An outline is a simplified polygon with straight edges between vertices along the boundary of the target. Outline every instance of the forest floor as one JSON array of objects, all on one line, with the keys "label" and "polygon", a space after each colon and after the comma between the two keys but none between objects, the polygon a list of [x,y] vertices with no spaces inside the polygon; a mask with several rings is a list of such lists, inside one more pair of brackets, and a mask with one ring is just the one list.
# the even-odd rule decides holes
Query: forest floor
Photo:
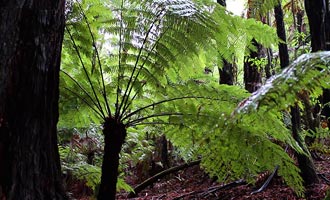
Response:
[{"label": "forest floor", "polygon": [[[166,176],[145,189],[138,193],[137,197],[133,198],[127,198],[127,193],[121,192],[117,194],[117,199],[121,200],[125,199],[138,200],[209,200],[217,199],[224,200],[258,200],[285,200],[300,200],[304,199],[311,200],[321,200],[325,199],[327,193],[330,189],[330,183],[325,179],[330,179],[330,155],[322,155],[323,161],[315,161],[315,166],[320,177],[322,176],[326,178],[320,178],[320,183],[307,187],[305,193],[305,198],[297,197],[293,190],[286,186],[281,177],[275,175],[266,189],[261,192],[252,194],[252,192],[257,190],[264,182],[267,179],[268,175],[262,176],[256,185],[250,185],[241,180],[225,185],[217,182],[213,180],[196,165]],[[92,199],[86,196],[75,199],[84,200]],[[132,185],[137,186],[137,183]]]},{"label": "forest floor", "polygon": [[[278,176],[274,176],[267,188],[261,192],[252,194],[252,192],[260,188],[264,182],[269,177],[268,174],[259,178],[260,180],[254,185],[250,185],[241,180],[224,185],[213,180],[200,169],[198,165],[194,166],[170,175],[162,179],[140,192],[136,198],[131,198],[129,199],[142,200],[194,200],[202,199],[209,200],[217,199],[226,200],[241,200],[246,199],[255,200],[259,199],[276,200],[282,200],[286,199],[291,200],[300,200],[304,199],[311,200],[316,200],[325,199],[327,191],[330,189],[330,186],[326,179],[330,179],[330,155],[322,155],[323,160],[314,162],[317,169],[318,174],[326,178],[320,178],[320,183],[307,187],[305,193],[305,198],[300,198],[283,182],[282,178]],[[127,193],[119,193],[116,199],[127,199]]]}]

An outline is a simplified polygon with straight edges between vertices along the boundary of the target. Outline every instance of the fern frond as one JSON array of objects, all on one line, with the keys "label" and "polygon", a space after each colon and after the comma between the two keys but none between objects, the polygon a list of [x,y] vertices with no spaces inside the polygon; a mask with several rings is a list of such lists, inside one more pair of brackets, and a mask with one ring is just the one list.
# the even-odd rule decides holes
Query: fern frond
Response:
[{"label": "fern frond", "polygon": [[247,99],[236,109],[235,113],[246,113],[266,107],[268,111],[272,109],[282,110],[287,108],[295,102],[299,93],[304,90],[311,93],[316,92],[318,88],[329,88],[330,86],[329,78],[330,72],[330,52],[320,52],[316,53],[305,54],[296,59],[293,63],[278,74],[269,79],[259,90],[254,93]]}]

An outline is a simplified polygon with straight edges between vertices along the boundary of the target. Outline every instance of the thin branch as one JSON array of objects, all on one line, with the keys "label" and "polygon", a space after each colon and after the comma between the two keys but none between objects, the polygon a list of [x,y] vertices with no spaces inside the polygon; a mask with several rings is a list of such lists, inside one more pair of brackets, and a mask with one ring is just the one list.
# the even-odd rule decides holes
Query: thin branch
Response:
[{"label": "thin branch", "polygon": [[259,189],[252,192],[251,191],[251,195],[254,194],[259,193],[265,190],[273,178],[277,172],[279,168],[279,167],[277,164],[272,173],[267,179],[264,183]]},{"label": "thin branch", "polygon": [[148,186],[155,182],[159,179],[162,178],[167,175],[184,169],[200,164],[201,160],[197,160],[195,161],[194,161],[187,163],[167,169],[151,177],[144,181],[140,184],[134,188],[134,192],[129,193],[127,197],[130,198],[136,197],[139,192],[140,192]]},{"label": "thin branch", "polygon": [[96,101],[98,105],[98,108],[102,114],[103,118],[105,118],[105,114],[104,113],[100,102],[98,97],[96,93],[96,91],[91,80],[89,76],[86,68],[83,61],[81,56],[80,53],[80,52],[77,45],[76,44],[74,39],[69,29],[66,26],[66,31],[67,31],[73,44],[73,46],[77,54],[84,71],[88,81],[90,85],[94,95]]},{"label": "thin branch", "polygon": [[84,18],[91,36],[92,40],[92,44],[94,48],[98,62],[99,67],[100,71],[100,74],[102,83],[103,93],[102,95],[105,101],[107,110],[108,111],[108,115],[111,116],[111,111],[110,107],[108,103],[107,95],[104,78],[103,73],[103,71],[101,63],[100,58],[97,47],[96,48],[96,43],[93,32],[92,32],[89,21],[88,21],[87,17],[84,12],[79,1],[76,1],[82,14]]}]

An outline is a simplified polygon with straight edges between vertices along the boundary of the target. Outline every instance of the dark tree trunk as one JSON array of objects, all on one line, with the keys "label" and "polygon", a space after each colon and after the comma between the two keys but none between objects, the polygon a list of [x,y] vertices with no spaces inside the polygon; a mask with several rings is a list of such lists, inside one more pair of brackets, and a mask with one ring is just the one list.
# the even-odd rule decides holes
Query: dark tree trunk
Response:
[{"label": "dark tree trunk", "polygon": [[[330,98],[330,89],[324,89],[322,98],[321,103],[325,105],[325,106],[323,109],[321,114],[326,117],[327,122],[329,128],[330,126],[330,104],[329,106]],[[330,1],[328,0],[326,0],[326,10],[325,23],[325,27],[326,47],[325,45],[326,50],[330,50]]]},{"label": "dark tree trunk", "polygon": [[223,6],[226,7],[226,0],[217,0],[217,4],[218,3]]},{"label": "dark tree trunk", "polygon": [[[301,175],[303,179],[305,184],[307,185],[318,182],[318,177],[311,157],[304,154],[296,154],[297,159],[299,167],[301,171]],[[302,142],[299,134],[300,126],[300,113],[299,108],[296,104],[295,106],[291,107],[292,123],[292,133],[294,138],[300,146],[302,148],[304,148],[303,142]],[[277,28],[277,35],[282,41],[286,42],[286,37],[284,21],[283,16],[283,11],[280,3],[279,5],[275,6],[274,9]],[[288,49],[286,43],[279,43],[279,48],[280,64],[282,69],[289,65],[289,56]],[[304,149],[307,155],[309,154],[308,150]]]},{"label": "dark tree trunk", "polygon": [[[286,34],[285,30],[283,10],[282,9],[281,4],[275,6],[274,9],[276,24],[277,35],[282,41],[286,42]],[[288,48],[286,43],[279,43],[278,46],[279,49],[280,65],[282,69],[288,66],[289,64],[289,59]]]},{"label": "dark tree trunk", "polygon": [[328,0],[326,0],[325,7],[326,11],[325,18],[325,38],[326,42],[325,47],[326,50],[330,50],[330,1]]},{"label": "dark tree trunk", "polygon": [[329,129],[330,127],[330,104],[329,106],[330,98],[330,90],[328,89],[324,89],[323,92],[323,94],[321,98],[321,103],[326,105],[324,106],[323,110],[322,108],[321,115],[323,115],[324,116],[328,126]]},{"label": "dark tree trunk", "polygon": [[105,144],[104,151],[102,167],[102,171],[101,182],[98,195],[98,200],[114,200],[116,193],[116,187],[118,174],[119,160],[119,155],[127,134],[125,125],[113,118],[107,118],[103,126],[103,131]]},{"label": "dark tree trunk", "polygon": [[[256,51],[251,52],[250,55],[245,57],[244,60],[244,79],[245,89],[251,93],[257,90],[261,87],[262,81],[262,75],[261,70],[263,66],[256,66],[253,61],[255,59],[259,59],[263,57],[266,57],[267,54],[265,49],[254,39],[253,38],[252,43],[256,49]],[[263,16],[256,16],[254,12],[253,6],[253,2],[250,0],[248,0],[247,4],[248,6],[247,18],[256,18],[254,19],[262,20]],[[267,23],[264,20],[263,23]]]},{"label": "dark tree trunk", "polygon": [[233,64],[230,63],[224,59],[223,60],[223,67],[221,68],[219,68],[219,73],[220,77],[219,82],[221,84],[233,85],[234,83],[234,69]]},{"label": "dark tree trunk", "polygon": [[[304,15],[304,11],[303,10],[299,10],[296,15],[297,19],[297,30],[299,34],[302,33],[306,33],[306,32],[303,22]],[[300,45],[305,41],[302,41],[302,37],[299,36],[298,41],[299,41],[299,45]]]},{"label": "dark tree trunk", "polygon": [[[330,19],[329,0],[305,0],[305,4],[306,12],[308,17],[310,28],[311,38],[312,52],[323,50],[330,50]],[[330,102],[328,98],[330,95],[330,90],[326,89],[322,91],[324,97],[320,97],[320,102],[324,105]],[[330,111],[328,105],[322,110],[322,114],[326,117],[329,123]]]},{"label": "dark tree trunk", "polygon": [[[314,184],[319,182],[319,180],[315,170],[315,167],[313,162],[311,156],[301,155],[303,154],[296,154],[297,159],[299,167],[301,171],[300,173],[303,179],[306,186],[309,185]],[[308,150],[304,148],[304,147],[302,139],[299,134],[301,125],[300,122],[301,122],[300,115],[299,107],[296,103],[296,105],[291,107],[291,113],[292,119],[291,117],[292,127],[292,131],[293,137],[298,143],[300,147],[302,147],[305,152],[308,153]]]},{"label": "dark tree trunk", "polygon": [[258,59],[262,57],[263,53],[263,47],[254,40],[252,41],[257,50],[258,51],[252,52],[250,53],[249,57],[245,58],[244,67],[244,77],[245,89],[251,93],[255,91],[261,87],[262,80],[261,67],[262,66],[256,66],[253,61],[250,60],[253,59]]},{"label": "dark tree trunk", "polygon": [[305,0],[305,7],[309,22],[310,29],[311,39],[312,52],[314,52],[325,49],[325,19],[326,9],[325,0]]},{"label": "dark tree trunk", "polygon": [[[219,83],[222,84],[233,85],[234,83],[234,79],[235,79],[234,75],[233,64],[222,58],[223,64],[222,68],[219,67]],[[226,7],[226,0],[217,0],[217,4],[218,3],[223,6]]]},{"label": "dark tree trunk", "polygon": [[0,193],[1,199],[26,200],[66,199],[62,183],[59,155],[58,152],[56,126],[58,121],[59,73],[62,43],[64,31],[64,11],[65,7],[64,0],[18,0],[14,1],[0,0],[0,92]]}]

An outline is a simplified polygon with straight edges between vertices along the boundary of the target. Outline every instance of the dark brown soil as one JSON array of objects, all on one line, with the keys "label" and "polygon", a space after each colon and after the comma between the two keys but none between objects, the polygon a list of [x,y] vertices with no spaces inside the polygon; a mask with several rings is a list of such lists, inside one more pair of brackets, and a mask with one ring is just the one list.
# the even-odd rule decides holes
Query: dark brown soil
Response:
[{"label": "dark brown soil", "polygon": [[[226,200],[301,200],[305,199],[310,200],[321,200],[325,199],[327,191],[330,191],[329,182],[325,181],[330,178],[330,156],[323,155],[323,161],[315,161],[315,163],[318,173],[325,178],[320,178],[320,183],[310,186],[306,188],[305,197],[297,197],[293,190],[286,186],[281,177],[275,176],[268,187],[264,191],[254,194],[250,194],[258,188],[239,180],[235,183],[230,184],[225,186],[211,179],[197,166],[191,167],[168,176],[162,179],[140,192],[136,198],[129,198],[136,200],[219,200],[217,199]],[[92,192],[88,190],[79,190],[76,188],[85,188],[80,185],[82,183],[76,183],[72,185],[70,190],[74,199],[83,200],[94,199],[88,196]],[[127,199],[127,193],[123,192],[117,193],[117,199]],[[267,178],[269,176],[267,175],[260,179],[258,186],[260,187]],[[139,183],[132,183],[133,187]]]},{"label": "dark brown soil", "polygon": [[[202,199],[209,200],[217,199],[226,200],[247,200],[245,199],[254,200],[286,200],[284,199],[293,200],[300,200],[304,199],[311,200],[316,200],[325,199],[326,193],[329,189],[329,183],[324,179],[320,177],[320,183],[306,188],[305,198],[297,197],[293,190],[286,186],[282,180],[281,177],[275,176],[268,187],[260,193],[250,194],[257,189],[256,186],[249,185],[243,182],[238,180],[237,183],[233,183],[224,187],[225,186],[210,179],[198,166],[194,166],[160,180],[151,187],[149,187],[138,194],[138,197],[130,199],[141,200],[173,200],[177,199],[184,200]],[[319,174],[328,179],[330,179],[330,156],[323,156],[324,160],[315,162]],[[126,197],[127,193],[119,193],[116,199],[128,199]],[[260,181],[259,185],[261,186],[268,176],[266,176]]]}]

